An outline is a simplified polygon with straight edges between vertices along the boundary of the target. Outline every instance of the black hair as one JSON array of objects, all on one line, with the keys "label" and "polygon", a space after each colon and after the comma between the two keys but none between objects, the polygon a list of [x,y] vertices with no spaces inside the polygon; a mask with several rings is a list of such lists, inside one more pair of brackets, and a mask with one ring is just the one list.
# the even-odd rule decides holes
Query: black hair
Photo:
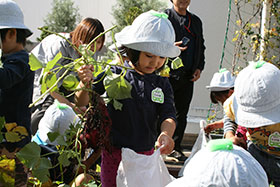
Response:
[{"label": "black hair", "polygon": [[130,60],[134,66],[136,66],[139,60],[140,52],[140,51],[129,48],[125,48],[126,52],[127,55]]},{"label": "black hair", "polygon": [[172,2],[173,4],[173,0],[169,0]]},{"label": "black hair", "polygon": [[210,98],[212,103],[217,104],[218,104],[218,99],[228,95],[228,94],[230,90],[234,90],[234,87],[231,88],[227,90],[221,91],[211,91],[210,94]]},{"label": "black hair", "polygon": [[[16,41],[17,43],[21,43],[24,47],[26,44],[26,30],[24,29],[16,29],[17,33],[16,37],[17,37]],[[13,28],[8,28],[6,29],[0,29],[1,40],[3,41],[5,38],[8,31],[9,30]]]}]

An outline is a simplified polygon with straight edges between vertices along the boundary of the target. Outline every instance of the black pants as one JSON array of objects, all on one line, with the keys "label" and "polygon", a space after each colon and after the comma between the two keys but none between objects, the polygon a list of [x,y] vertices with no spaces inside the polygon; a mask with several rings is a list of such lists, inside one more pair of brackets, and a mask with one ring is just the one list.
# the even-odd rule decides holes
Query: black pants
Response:
[{"label": "black pants", "polygon": [[190,81],[191,77],[192,76],[183,75],[185,76],[183,76],[179,78],[170,77],[169,80],[172,86],[174,93],[174,99],[176,110],[177,125],[176,128],[173,138],[175,142],[175,150],[180,151],[182,150],[181,145],[181,144],[187,124],[187,116],[192,98],[193,96],[193,92],[194,82]]}]

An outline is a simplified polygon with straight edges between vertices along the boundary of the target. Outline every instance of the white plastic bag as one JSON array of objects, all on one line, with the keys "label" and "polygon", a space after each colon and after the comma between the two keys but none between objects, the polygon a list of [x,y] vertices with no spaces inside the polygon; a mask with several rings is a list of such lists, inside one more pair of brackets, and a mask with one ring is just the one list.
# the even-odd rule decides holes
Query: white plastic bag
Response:
[{"label": "white plastic bag", "polygon": [[200,123],[200,132],[193,147],[191,151],[191,153],[187,160],[186,159],[182,168],[181,168],[178,174],[179,177],[182,177],[184,175],[183,173],[186,166],[190,160],[201,148],[206,146],[208,141],[210,141],[208,140],[212,138],[211,137],[207,138],[205,133],[204,128],[207,124],[205,120],[201,120]]},{"label": "white plastic bag", "polygon": [[163,187],[170,183],[174,178],[170,175],[164,162],[160,154],[160,149],[159,149],[149,156],[147,155],[139,154],[130,149],[126,148],[122,148],[122,160],[119,165],[117,176],[117,187]]}]

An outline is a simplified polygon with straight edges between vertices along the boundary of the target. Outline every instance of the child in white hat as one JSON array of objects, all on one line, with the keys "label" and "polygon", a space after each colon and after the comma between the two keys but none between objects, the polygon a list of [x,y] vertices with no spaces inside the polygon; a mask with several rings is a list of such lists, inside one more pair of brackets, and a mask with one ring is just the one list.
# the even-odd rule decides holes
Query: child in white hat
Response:
[{"label": "child in white hat", "polygon": [[[231,97],[234,91],[234,85],[236,77],[235,75],[234,75],[229,71],[224,68],[219,70],[220,71],[214,74],[209,86],[205,87],[210,90],[210,96],[212,103],[216,104],[220,103],[222,105],[231,101],[232,99]],[[232,123],[236,124],[234,120],[232,120],[228,117],[226,113],[225,113],[223,119],[209,124],[205,127],[205,133],[209,133],[214,130],[219,128],[223,128],[225,123],[226,124],[228,123]],[[246,140],[247,140],[246,135],[247,129],[239,125],[238,127],[237,124],[235,130],[237,131],[235,136],[239,138],[235,139],[235,143],[245,148],[246,148]],[[228,130],[227,128],[226,131]]]},{"label": "child in white hat", "polygon": [[[119,164],[121,160],[121,147],[129,148],[138,153],[149,155],[153,154],[155,142],[157,146],[165,145],[161,149],[161,154],[170,154],[174,147],[174,142],[172,138],[176,125],[176,114],[174,105],[172,88],[167,78],[157,75],[156,71],[160,69],[164,64],[167,57],[177,57],[180,53],[180,49],[174,45],[175,39],[175,32],[166,14],[154,11],[150,11],[144,13],[137,17],[131,25],[124,28],[121,32],[116,34],[116,41],[126,48],[126,53],[130,60],[124,62],[124,66],[129,68],[124,76],[125,80],[131,85],[131,98],[117,99],[123,105],[121,110],[115,109],[112,102],[108,103],[107,107],[112,121],[112,145],[113,143],[112,154],[106,151],[102,151],[101,175],[102,187],[112,187],[116,186],[116,177]],[[81,88],[92,79],[92,73],[89,66],[85,66],[79,69],[80,83]],[[79,105],[87,105],[89,101],[88,92],[84,90],[76,94]],[[103,81],[100,81],[92,88],[100,94],[105,92]],[[125,70],[120,67],[111,67],[113,73],[119,74]],[[157,121],[161,126],[161,132],[159,137],[157,131]],[[104,77],[103,74],[99,77]]]},{"label": "child in white hat", "polygon": [[247,151],[242,148],[233,144],[230,140],[224,139],[218,139],[216,140],[212,140],[208,142],[207,146],[198,151],[194,156],[189,162],[184,169],[182,177],[175,180],[167,185],[166,187],[267,187],[269,186],[266,173],[260,164]]},{"label": "child in white hat", "polygon": [[[275,186],[280,186],[280,176],[279,178],[280,170],[280,114],[280,71],[275,65],[261,61],[253,62],[247,67],[240,72],[235,82],[235,91],[233,95],[233,100],[229,107],[227,112],[228,114],[233,113],[235,116],[235,121],[243,126],[247,128],[249,136],[248,137],[248,150],[259,162],[263,167],[267,174],[270,182],[272,181]],[[232,131],[226,131],[226,138],[235,133]]]}]

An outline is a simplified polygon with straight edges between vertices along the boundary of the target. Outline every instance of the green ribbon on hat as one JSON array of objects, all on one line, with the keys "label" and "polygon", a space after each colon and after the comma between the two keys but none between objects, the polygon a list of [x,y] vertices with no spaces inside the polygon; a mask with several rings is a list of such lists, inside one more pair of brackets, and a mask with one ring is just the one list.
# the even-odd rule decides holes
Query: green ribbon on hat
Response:
[{"label": "green ribbon on hat", "polygon": [[219,73],[222,73],[228,70],[225,68],[223,68],[219,70]]},{"label": "green ribbon on hat", "polygon": [[157,12],[155,11],[151,11],[151,14],[158,17],[166,19],[168,18],[168,15],[165,13]]},{"label": "green ribbon on hat", "polygon": [[263,66],[266,62],[264,61],[260,61],[262,60],[258,61],[254,64],[255,69],[257,69]]},{"label": "green ribbon on hat", "polygon": [[227,139],[216,139],[214,140],[210,140],[207,145],[208,148],[211,152],[219,150],[232,150],[233,148],[233,142],[231,140]]},{"label": "green ribbon on hat", "polygon": [[266,62],[261,60],[257,61],[256,62],[254,61],[250,61],[249,64],[252,65],[253,68],[256,69],[257,69],[263,66]]},{"label": "green ribbon on hat", "polygon": [[57,108],[59,108],[61,110],[68,108],[69,106],[63,103],[61,103],[57,100],[55,100],[54,103],[56,104]]}]

